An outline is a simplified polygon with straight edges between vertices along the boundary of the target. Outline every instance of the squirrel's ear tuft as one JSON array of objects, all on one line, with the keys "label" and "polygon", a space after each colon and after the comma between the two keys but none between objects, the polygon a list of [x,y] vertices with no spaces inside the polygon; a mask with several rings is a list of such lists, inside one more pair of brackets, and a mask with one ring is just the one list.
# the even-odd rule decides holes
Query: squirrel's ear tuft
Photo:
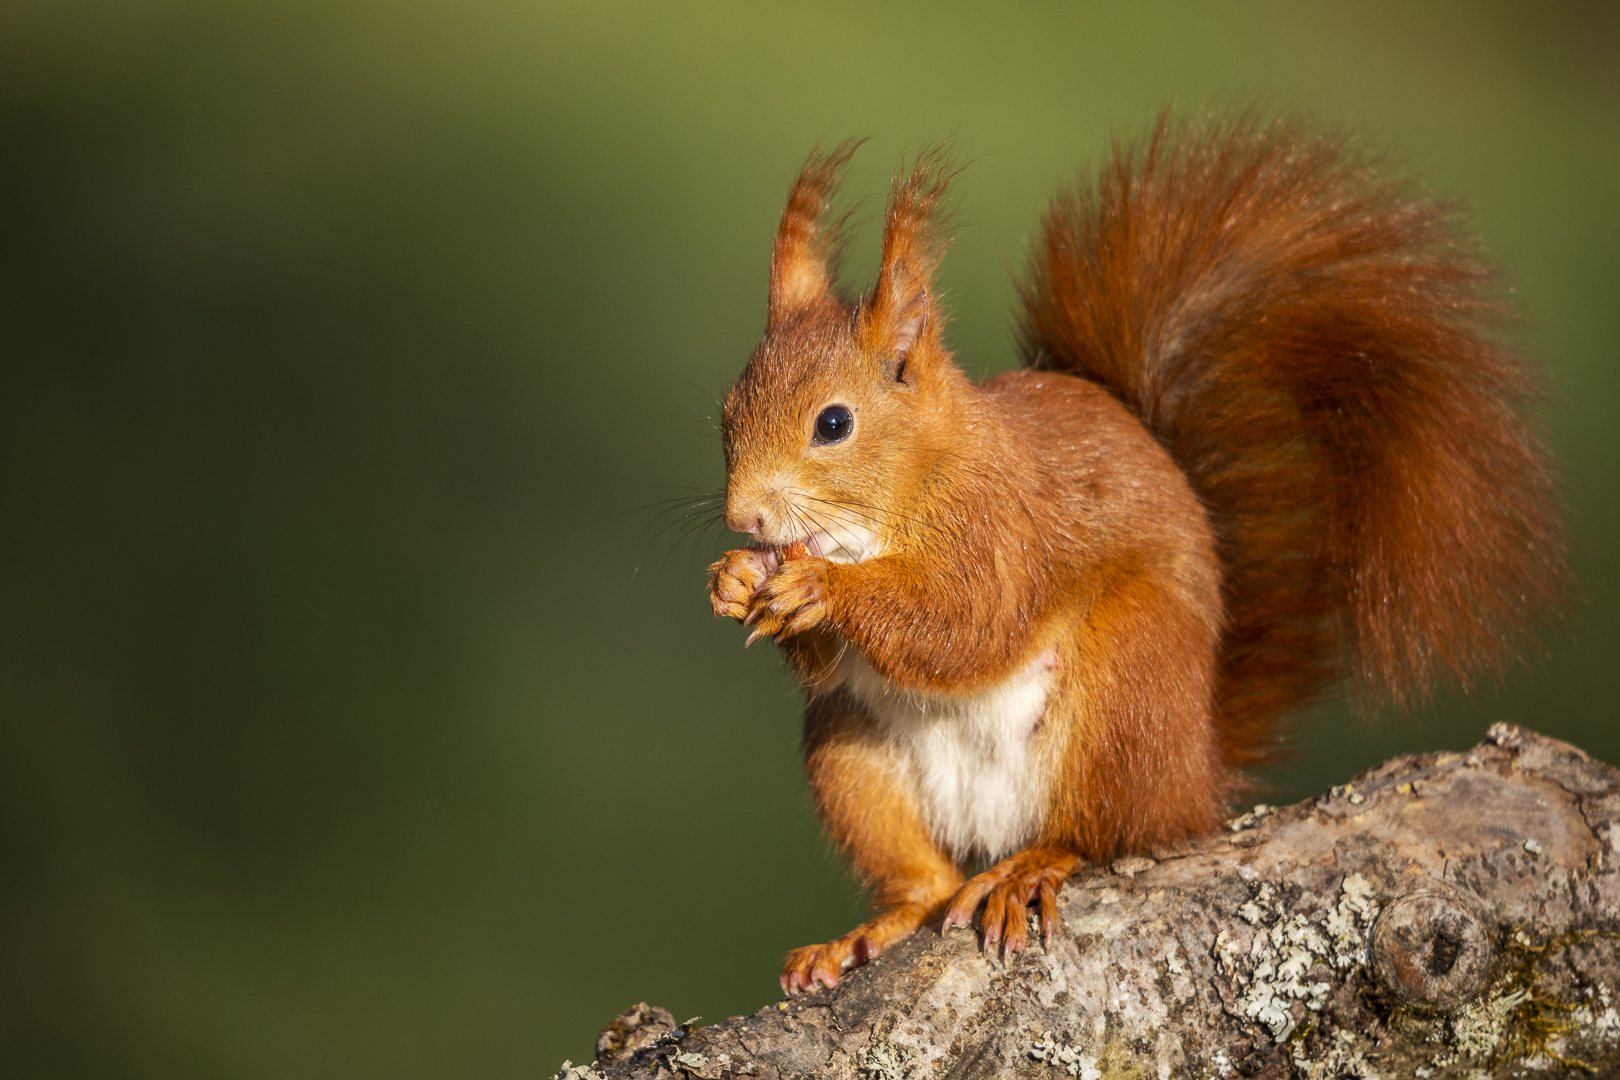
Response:
[{"label": "squirrel's ear tuft", "polygon": [[940,205],[957,170],[949,162],[945,145],[919,155],[908,175],[898,176],[891,187],[884,222],[882,261],[878,282],[863,312],[862,329],[866,346],[875,352],[887,353],[902,371],[920,343],[928,343],[930,354],[938,353],[940,321],[932,280],[949,242],[941,235],[945,224]]},{"label": "squirrel's ear tuft", "polygon": [[833,278],[831,251],[836,245],[837,226],[825,230],[819,221],[829,198],[839,182],[843,169],[859,145],[860,140],[848,140],[828,152],[814,151],[800,171],[789,196],[774,243],[769,294],[767,328],[774,327],[828,295]]}]

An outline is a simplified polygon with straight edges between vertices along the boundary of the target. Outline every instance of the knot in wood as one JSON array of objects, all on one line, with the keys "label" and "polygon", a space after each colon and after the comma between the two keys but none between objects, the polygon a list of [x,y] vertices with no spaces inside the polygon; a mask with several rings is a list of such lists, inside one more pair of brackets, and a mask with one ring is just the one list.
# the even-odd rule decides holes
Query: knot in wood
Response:
[{"label": "knot in wood", "polygon": [[1372,970],[1381,985],[1408,1004],[1447,1012],[1471,1001],[1486,986],[1494,950],[1482,921],[1456,898],[1439,892],[1418,891],[1397,899],[1383,910],[1372,931],[1370,952]]}]

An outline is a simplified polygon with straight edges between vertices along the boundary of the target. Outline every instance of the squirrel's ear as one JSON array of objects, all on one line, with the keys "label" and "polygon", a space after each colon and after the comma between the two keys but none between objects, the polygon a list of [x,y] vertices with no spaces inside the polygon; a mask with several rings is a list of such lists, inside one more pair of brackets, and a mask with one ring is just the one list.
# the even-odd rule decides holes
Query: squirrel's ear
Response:
[{"label": "squirrel's ear", "polygon": [[[862,315],[862,335],[867,348],[893,358],[895,379],[904,383],[907,361],[914,355],[940,356],[940,317],[932,280],[947,245],[942,236],[940,204],[955,173],[948,165],[944,146],[920,155],[909,175],[895,178],[885,213],[881,270],[878,281]],[[926,343],[928,347],[918,352],[918,343]]]},{"label": "squirrel's ear", "polygon": [[819,221],[827,201],[839,181],[844,167],[860,143],[852,139],[827,152],[814,151],[801,170],[790,193],[774,244],[769,293],[767,329],[774,327],[826,296],[833,282],[831,251],[836,245],[837,228],[823,229]]}]

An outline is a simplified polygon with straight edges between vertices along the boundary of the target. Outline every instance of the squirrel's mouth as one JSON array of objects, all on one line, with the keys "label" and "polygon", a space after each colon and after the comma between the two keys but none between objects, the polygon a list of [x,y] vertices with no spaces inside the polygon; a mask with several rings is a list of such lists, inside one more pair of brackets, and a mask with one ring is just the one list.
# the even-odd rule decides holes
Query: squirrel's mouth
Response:
[{"label": "squirrel's mouth", "polygon": [[797,558],[810,557],[826,558],[831,561],[848,563],[861,562],[877,554],[872,539],[858,534],[852,537],[837,537],[825,531],[818,530],[796,539],[762,548],[766,553],[768,572],[773,572],[783,563]]},{"label": "squirrel's mouth", "polygon": [[766,545],[759,548],[764,554],[767,572],[772,573],[784,563],[798,558],[811,557],[828,557],[828,553],[843,549],[824,532],[815,532],[800,538],[777,544]]}]

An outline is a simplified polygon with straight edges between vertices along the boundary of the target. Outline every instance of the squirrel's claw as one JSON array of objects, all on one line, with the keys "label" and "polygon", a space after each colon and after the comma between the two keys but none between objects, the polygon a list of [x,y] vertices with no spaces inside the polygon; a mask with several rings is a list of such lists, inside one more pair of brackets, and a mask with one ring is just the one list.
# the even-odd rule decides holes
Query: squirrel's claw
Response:
[{"label": "squirrel's claw", "polygon": [[786,621],[780,632],[779,637],[790,637],[813,628],[821,623],[826,618],[825,601],[810,607],[802,608]]},{"label": "squirrel's claw", "polygon": [[753,626],[753,631],[745,642],[745,648],[761,637],[775,637],[781,632],[783,620],[767,608],[756,606],[744,621],[744,625]]},{"label": "squirrel's claw", "polygon": [[854,965],[854,945],[842,939],[822,945],[809,946],[794,950],[786,960],[780,981],[784,993],[790,996],[815,989],[818,983],[830,989],[838,986],[842,971]]},{"label": "squirrel's claw", "polygon": [[1040,914],[1040,925],[1043,947],[1049,948],[1051,939],[1055,931],[1058,916],[1057,909],[1057,887],[1049,874],[1042,877],[1039,889]]},{"label": "squirrel's claw", "polygon": [[1074,853],[1058,848],[1028,848],[1014,855],[965,883],[948,906],[941,931],[957,925],[968,926],[981,901],[985,906],[982,922],[984,952],[1008,957],[1028,947],[1028,904],[1038,898],[1040,906],[1040,929],[1044,944],[1049,944],[1057,923],[1057,888],[1072,872],[1078,861]]}]

